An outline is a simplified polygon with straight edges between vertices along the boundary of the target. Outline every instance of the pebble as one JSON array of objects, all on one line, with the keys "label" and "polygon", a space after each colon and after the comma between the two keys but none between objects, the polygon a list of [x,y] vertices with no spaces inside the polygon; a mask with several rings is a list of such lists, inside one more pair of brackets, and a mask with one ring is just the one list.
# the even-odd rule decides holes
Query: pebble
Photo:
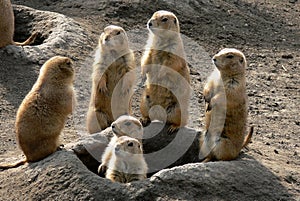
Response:
[{"label": "pebble", "polygon": [[293,59],[294,58],[292,54],[283,54],[282,57],[284,59]]},{"label": "pebble", "polygon": [[295,3],[299,0],[289,0],[289,3]]}]

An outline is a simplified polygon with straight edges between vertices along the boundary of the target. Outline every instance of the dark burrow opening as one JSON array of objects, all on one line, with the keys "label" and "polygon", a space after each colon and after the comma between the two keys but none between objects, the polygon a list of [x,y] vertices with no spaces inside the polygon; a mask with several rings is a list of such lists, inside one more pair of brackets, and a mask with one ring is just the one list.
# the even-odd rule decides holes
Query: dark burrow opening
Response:
[{"label": "dark burrow opening", "polygon": [[36,45],[42,45],[47,37],[46,35],[41,33],[41,30],[37,30],[36,26],[35,28],[35,23],[37,23],[34,15],[26,10],[18,8],[19,7],[14,7],[15,26],[14,39],[15,42],[23,42],[28,39],[31,35],[32,33],[37,32],[38,32],[38,34],[33,44],[30,44],[34,46]]}]

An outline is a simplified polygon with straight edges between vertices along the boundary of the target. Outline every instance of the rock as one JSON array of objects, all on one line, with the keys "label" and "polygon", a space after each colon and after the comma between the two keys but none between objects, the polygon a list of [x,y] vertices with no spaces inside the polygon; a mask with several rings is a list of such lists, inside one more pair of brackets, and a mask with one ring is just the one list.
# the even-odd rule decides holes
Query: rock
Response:
[{"label": "rock", "polygon": [[185,127],[180,128],[178,132],[170,134],[167,131],[168,127],[159,122],[152,122],[149,126],[144,129],[143,142],[143,147],[146,161],[149,169],[148,172],[153,173],[165,168],[168,168],[176,166],[194,162],[198,162],[199,144],[199,138],[201,134],[201,131],[197,131],[193,129]]},{"label": "rock", "polygon": [[289,3],[295,3],[299,0],[289,0]]},{"label": "rock", "polygon": [[179,200],[242,200],[292,200],[287,191],[280,183],[278,179],[267,169],[254,159],[242,159],[234,161],[226,162],[195,163],[163,170],[145,180],[126,184],[114,183],[89,171],[72,151],[63,150],[55,153],[43,160],[38,162],[24,165],[18,168],[0,172],[0,194],[2,200],[25,200],[29,199],[34,200]]},{"label": "rock", "polygon": [[294,58],[292,54],[283,54],[282,57],[284,59],[293,59]]},{"label": "rock", "polygon": [[82,135],[77,142],[68,144],[64,147],[67,149],[74,151],[74,152],[77,156],[84,164],[86,166],[93,172],[97,174],[97,171],[100,164],[102,155],[113,134],[113,133],[110,127],[99,133]]},{"label": "rock", "polygon": [[[198,140],[201,132],[190,128],[183,127],[176,133],[169,134],[167,131],[168,127],[159,122],[153,122],[144,129],[143,142],[144,155],[149,169],[149,176],[158,171],[163,169],[198,161],[199,143]],[[90,135],[83,135],[76,143],[72,143],[65,146],[68,149],[73,150],[80,159],[92,172],[97,173],[97,169],[100,164],[102,154],[105,148],[113,134],[110,127],[101,132]]]}]

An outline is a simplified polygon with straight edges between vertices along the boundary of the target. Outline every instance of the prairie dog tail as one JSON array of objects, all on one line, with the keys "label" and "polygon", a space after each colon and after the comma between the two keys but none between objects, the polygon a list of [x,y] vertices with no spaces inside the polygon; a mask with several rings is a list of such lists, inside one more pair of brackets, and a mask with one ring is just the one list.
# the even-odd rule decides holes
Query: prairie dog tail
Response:
[{"label": "prairie dog tail", "polygon": [[249,133],[245,136],[244,142],[242,148],[245,148],[249,143],[250,142],[254,131],[254,127],[252,126],[251,125]]},{"label": "prairie dog tail", "polygon": [[32,33],[32,34],[26,41],[22,42],[15,42],[15,45],[18,46],[23,46],[32,44],[35,40],[38,34],[38,32],[36,32]]},{"label": "prairie dog tail", "polygon": [[200,148],[198,157],[201,162],[207,162],[211,160],[213,156],[213,151],[220,141],[220,135],[212,135],[208,133],[208,129],[201,137],[200,142]]},{"label": "prairie dog tail", "polygon": [[16,168],[26,163],[27,161],[26,159],[22,159],[13,163],[7,164],[0,164],[0,170],[3,170],[1,171],[6,170],[12,168]]}]

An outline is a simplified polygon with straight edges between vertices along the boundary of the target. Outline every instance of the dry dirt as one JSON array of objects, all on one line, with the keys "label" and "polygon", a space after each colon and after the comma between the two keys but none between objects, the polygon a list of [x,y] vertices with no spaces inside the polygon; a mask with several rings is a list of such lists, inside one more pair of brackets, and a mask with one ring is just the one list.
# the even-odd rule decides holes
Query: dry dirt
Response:
[{"label": "dry dirt", "polygon": [[[110,24],[121,25],[125,30],[144,29],[147,21],[155,11],[163,9],[174,12],[178,17],[181,24],[181,30],[184,35],[195,41],[211,56],[224,47],[234,47],[243,51],[248,59],[247,80],[247,85],[249,100],[249,125],[255,126],[255,133],[248,150],[243,150],[247,157],[251,157],[278,177],[278,181],[286,188],[292,199],[300,200],[300,142],[299,138],[300,130],[299,105],[300,99],[300,2],[296,0],[218,0],[214,1],[206,0],[165,1],[159,0],[152,4],[150,0],[140,1],[97,1],[89,0],[82,2],[78,0],[47,0],[43,1],[33,0],[13,0],[13,4],[24,5],[37,9],[58,12],[74,19],[88,32],[94,46],[90,45],[90,49],[95,49],[98,37],[104,27]],[[17,146],[13,127],[15,115],[18,107],[36,79],[40,65],[19,61],[11,60],[7,66],[0,65],[0,131],[1,135],[0,148],[0,158],[15,156],[22,154]],[[192,84],[196,99],[200,106],[198,118],[193,120],[195,127],[202,128],[204,101],[201,93],[205,79],[202,74],[201,66],[192,64],[191,68]],[[65,144],[77,138],[72,119],[70,120],[63,136]],[[92,51],[86,51],[82,54],[76,54],[76,65],[82,67],[86,62],[87,58],[91,58]],[[19,69],[13,68],[17,62],[22,63],[25,68]],[[135,115],[139,117],[137,100],[134,104]],[[2,62],[13,58],[1,58]],[[77,87],[84,83],[78,82]],[[142,51],[136,51],[138,56]],[[19,76],[15,78],[16,71]],[[136,96],[140,95],[138,89]]]}]

